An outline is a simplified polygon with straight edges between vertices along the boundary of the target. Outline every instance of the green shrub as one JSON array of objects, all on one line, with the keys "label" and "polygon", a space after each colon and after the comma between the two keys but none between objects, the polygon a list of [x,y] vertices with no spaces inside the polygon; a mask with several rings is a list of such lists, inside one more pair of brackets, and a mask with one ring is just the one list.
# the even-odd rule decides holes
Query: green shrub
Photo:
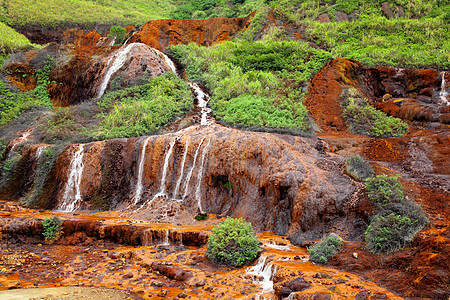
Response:
[{"label": "green shrub", "polygon": [[100,124],[94,128],[91,134],[96,138],[110,139],[114,138],[140,136],[155,131],[176,117],[188,112],[193,106],[193,98],[191,90],[187,84],[172,72],[168,72],[158,77],[149,80],[147,84],[132,87],[106,94],[101,101],[96,104],[105,111],[97,117],[100,119]]},{"label": "green shrub", "polygon": [[343,109],[343,117],[346,119],[350,126],[351,131],[358,134],[367,135],[371,137],[399,137],[408,131],[409,128],[407,124],[400,119],[395,117],[389,116],[364,102],[359,103],[357,104],[352,101]]},{"label": "green shrub", "polygon": [[114,45],[122,45],[125,41],[126,33],[126,29],[119,26],[113,26],[112,28],[111,26],[108,36],[108,38],[115,41]]},{"label": "green shrub", "polygon": [[307,250],[309,254],[309,260],[317,263],[326,264],[330,258],[334,257],[339,251],[343,247],[344,241],[339,236],[331,232],[330,235],[324,238],[309,248]]},{"label": "green shrub", "polygon": [[354,155],[347,159],[346,162],[345,169],[348,174],[354,178],[360,180],[364,180],[373,177],[373,171],[371,165],[358,155]]},{"label": "green shrub", "polygon": [[403,248],[406,244],[410,242],[416,233],[422,229],[428,222],[424,212],[418,204],[404,197],[403,188],[396,177],[389,177],[385,175],[380,175],[366,180],[366,186],[368,193],[369,200],[377,207],[378,213],[371,218],[370,224],[365,233],[365,238],[367,245],[367,249],[375,253],[390,252]]},{"label": "green shrub", "polygon": [[241,266],[248,262],[252,261],[257,258],[260,249],[260,244],[254,231],[250,223],[241,218],[237,219],[227,218],[223,223],[216,226],[211,230],[213,232],[209,238],[207,256],[215,263],[220,265],[237,266]]},{"label": "green shrub", "polygon": [[56,217],[49,217],[45,218],[42,222],[43,228],[43,233],[42,233],[47,243],[51,243],[60,237],[62,233],[61,228],[62,223],[63,221],[59,218],[55,216]]},{"label": "green shrub", "polygon": [[196,220],[198,221],[202,221],[207,219],[208,218],[208,214],[206,213],[198,213],[195,217]]},{"label": "green shrub", "polygon": [[367,179],[365,183],[368,194],[369,199],[376,207],[381,208],[389,203],[394,202],[402,202],[404,198],[403,187],[399,181],[398,182],[398,177],[389,177],[383,174],[384,175],[377,175],[376,177]]}]

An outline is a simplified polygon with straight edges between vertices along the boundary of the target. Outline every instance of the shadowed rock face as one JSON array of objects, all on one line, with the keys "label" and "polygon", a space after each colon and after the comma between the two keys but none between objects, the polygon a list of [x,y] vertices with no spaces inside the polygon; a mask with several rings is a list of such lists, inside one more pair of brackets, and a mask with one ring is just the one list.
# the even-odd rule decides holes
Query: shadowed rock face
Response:
[{"label": "shadowed rock face", "polygon": [[[365,202],[362,185],[353,181],[340,170],[344,159],[325,150],[323,142],[313,139],[241,131],[220,126],[205,127],[195,126],[183,132],[160,136],[150,136],[143,152],[145,138],[118,139],[87,144],[83,148],[83,168],[80,190],[83,201],[78,209],[112,208],[123,209],[148,220],[183,221],[196,215],[199,210],[211,213],[247,218],[258,230],[271,230],[278,234],[290,234],[294,242],[301,243],[306,239],[316,239],[332,229],[350,239],[355,238],[365,227],[360,227],[367,215],[361,203]],[[57,208],[63,200],[75,152],[79,149],[79,145],[70,145],[58,158],[55,166],[46,179],[43,192],[36,205],[47,208]],[[135,204],[137,185],[139,178],[139,164],[143,162],[141,198]],[[23,168],[15,172],[16,178],[27,177],[29,170]],[[162,192],[166,195],[154,199],[155,195]],[[22,166],[30,156],[24,155]],[[179,181],[178,193],[174,194]],[[183,202],[171,200],[182,198]],[[186,152],[186,158],[183,165],[183,157]],[[173,148],[170,154],[169,149],[173,143]]]},{"label": "shadowed rock face", "polygon": [[[354,60],[342,59],[335,59],[328,64],[313,77],[305,102],[313,118],[321,129],[331,131],[346,131],[347,126],[345,121],[342,117],[343,105],[341,96],[344,88],[349,87],[356,88],[362,96],[366,97],[378,108],[389,114],[409,121],[434,122],[441,124],[450,124],[450,107],[439,102],[443,72],[432,69],[401,69],[390,67],[366,67]],[[393,96],[385,102],[382,97],[388,94]],[[402,98],[402,105],[398,106],[393,102]],[[450,81],[450,74],[445,73],[446,82]]]}]

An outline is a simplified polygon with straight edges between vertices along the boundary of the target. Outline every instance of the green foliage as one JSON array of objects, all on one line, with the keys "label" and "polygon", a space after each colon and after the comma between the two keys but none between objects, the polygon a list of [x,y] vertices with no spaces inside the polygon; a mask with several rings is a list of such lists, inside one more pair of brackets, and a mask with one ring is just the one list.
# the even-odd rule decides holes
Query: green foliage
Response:
[{"label": "green foliage", "polygon": [[[214,113],[218,119],[226,122],[247,126],[266,126],[272,128],[284,128],[304,130],[309,129],[306,109],[302,103],[304,96],[301,83],[310,79],[331,58],[329,53],[309,47],[308,43],[293,41],[278,41],[269,39],[252,43],[244,40],[232,42],[226,42],[206,48],[194,44],[171,46],[168,51],[183,64],[190,80],[204,83],[212,93],[211,104]],[[254,119],[261,111],[263,115]]]},{"label": "green foliage", "polygon": [[67,2],[56,0],[35,0],[31,2],[23,0],[4,0],[4,10],[0,10],[0,18],[6,21],[10,25],[39,24],[45,26],[55,26],[67,23],[86,24],[127,24],[140,25],[152,19],[160,19],[167,18],[169,14],[175,7],[171,0],[148,1],[146,0],[135,0],[131,2],[123,0],[100,0],[90,1],[74,0],[70,1],[70,6]]},{"label": "green foliage", "polygon": [[365,237],[367,244],[367,249],[375,253],[386,252],[391,252],[402,248],[411,241],[415,234],[425,226],[428,222],[427,218],[419,205],[409,199],[405,199],[402,187],[397,177],[389,177],[385,175],[380,175],[366,180],[366,186],[368,193],[369,200],[377,207],[378,213],[372,217],[370,224],[365,233]]},{"label": "green foliage", "polygon": [[15,31],[15,30],[1,22],[0,23],[0,55],[6,53],[11,53],[19,51],[24,51],[29,50],[33,48],[33,46],[27,38],[23,35]]},{"label": "green foliage", "polygon": [[403,187],[399,181],[398,182],[398,177],[389,177],[383,174],[384,175],[378,175],[373,178],[368,178],[365,183],[368,194],[369,199],[376,207],[380,208],[386,205],[391,202],[401,202],[404,198]]},{"label": "green foliage", "polygon": [[3,162],[1,166],[0,181],[0,186],[4,185],[6,183],[11,180],[13,180],[13,173],[15,168],[22,158],[21,154],[17,152],[11,152]]},{"label": "green foliage", "polygon": [[149,80],[147,84],[124,89],[106,94],[98,104],[99,107],[104,109],[103,113],[99,115],[101,121],[99,126],[96,126],[91,134],[97,138],[109,139],[111,138],[140,136],[155,131],[167,123],[175,117],[187,112],[193,107],[192,93],[189,87],[183,80],[179,78],[172,72],[168,72],[158,77]]},{"label": "green foliage", "polygon": [[264,0],[235,0],[231,1],[219,0],[202,0],[198,1],[190,0],[181,0],[174,11],[170,12],[170,17],[176,19],[193,19],[226,18],[244,17],[254,11],[259,10],[264,3]]},{"label": "green foliage", "polygon": [[62,233],[61,230],[61,226],[63,222],[61,219],[55,216],[56,217],[49,217],[45,218],[42,222],[43,228],[43,233],[42,233],[47,243],[51,243],[58,238],[59,238]]},{"label": "green foliage", "polygon": [[196,215],[195,218],[198,221],[202,221],[207,219],[208,218],[208,214],[206,213],[200,213]]},{"label": "green foliage", "polygon": [[326,264],[330,258],[334,257],[339,251],[343,247],[344,241],[337,235],[332,232],[329,236],[325,237],[320,241],[315,244],[311,247],[307,249],[309,255],[309,260],[317,263]]},{"label": "green foliage", "polygon": [[6,124],[20,115],[24,111],[34,107],[53,108],[47,89],[47,85],[50,83],[49,76],[51,71],[54,66],[55,62],[53,58],[47,55],[43,68],[36,71],[35,75],[37,78],[37,85],[35,89],[26,93],[16,92],[10,87],[0,80],[0,126]]},{"label": "green foliage", "polygon": [[119,26],[114,26],[110,28],[110,30],[108,36],[109,39],[113,39],[115,41],[114,44],[115,45],[122,45],[125,41],[126,33],[126,29]]},{"label": "green foliage", "polygon": [[371,137],[400,137],[409,130],[409,126],[399,118],[388,116],[384,113],[369,105],[365,102],[355,103],[352,101],[343,109],[343,116],[349,124],[352,131],[358,134],[367,135]]},{"label": "green foliage", "polygon": [[364,180],[373,177],[373,171],[371,165],[358,155],[354,155],[347,159],[346,162],[345,168],[347,173],[354,178],[360,180]]},{"label": "green foliage", "polygon": [[253,261],[257,256],[260,249],[260,244],[254,231],[250,223],[241,218],[237,219],[227,218],[223,223],[216,226],[211,230],[213,232],[209,238],[207,255],[214,263],[222,265],[235,266],[233,267],[241,266],[248,262]]}]

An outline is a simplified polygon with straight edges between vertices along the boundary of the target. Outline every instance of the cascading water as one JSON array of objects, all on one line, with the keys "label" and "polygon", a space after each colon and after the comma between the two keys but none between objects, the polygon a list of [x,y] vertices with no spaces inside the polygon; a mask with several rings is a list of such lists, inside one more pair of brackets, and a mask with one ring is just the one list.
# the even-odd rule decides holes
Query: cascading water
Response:
[{"label": "cascading water", "polygon": [[145,139],[145,140],[142,147],[141,153],[139,158],[138,175],[136,187],[136,190],[134,198],[134,204],[137,204],[141,199],[143,185],[142,187],[142,180],[144,168],[145,157],[145,153],[148,141],[149,141],[150,137],[149,137]]},{"label": "cascading water", "polygon": [[177,74],[177,70],[175,64],[173,62],[167,55],[156,49],[152,48],[154,52],[156,52],[160,57],[164,59],[165,62],[175,74]]},{"label": "cascading water", "polygon": [[446,90],[445,84],[446,86],[445,76],[446,72],[442,72],[441,90],[439,94],[439,103],[442,104],[446,105],[446,106],[450,105],[450,103],[447,99],[447,98],[449,94]]},{"label": "cascading water", "polygon": [[58,210],[69,212],[71,212],[78,208],[81,203],[82,199],[80,189],[80,187],[84,165],[83,163],[84,145],[79,144],[77,150],[72,159],[70,166],[70,173],[66,184],[62,203],[58,206]]},{"label": "cascading water", "polygon": [[195,152],[194,157],[193,164],[186,178],[185,185],[185,191],[183,197],[183,199],[186,198],[186,197],[188,193],[189,185],[192,174],[195,167],[196,162],[199,151],[203,142],[205,138],[203,138],[200,142]]},{"label": "cascading water", "polygon": [[166,245],[164,246],[170,245],[169,240],[169,229],[166,229],[165,232],[164,239],[162,245]]},{"label": "cascading water", "polygon": [[119,49],[117,53],[108,60],[107,67],[108,68],[105,76],[104,77],[98,93],[97,98],[98,98],[102,97],[113,74],[119,70],[124,64],[127,58],[128,53],[130,52],[135,45],[135,43],[132,43],[126,46],[123,46]]},{"label": "cascading water", "polygon": [[266,293],[273,292],[273,277],[276,272],[276,267],[273,266],[272,262],[267,262],[267,256],[261,256],[258,260],[256,265],[252,267],[247,270],[247,274],[253,275],[256,279],[255,280],[258,284],[262,286],[263,289],[260,295]]},{"label": "cascading water", "polygon": [[35,154],[36,160],[39,160],[42,156],[45,150],[48,146],[43,146],[41,147],[40,147],[37,149]]},{"label": "cascading water", "polygon": [[164,162],[163,170],[161,180],[160,190],[154,197],[166,196],[165,190],[166,188],[166,183],[165,185],[166,179],[168,166],[170,157],[171,157],[175,143],[177,139],[174,139],[171,143],[168,151],[166,154]]},{"label": "cascading water", "polygon": [[198,206],[200,213],[204,213],[204,212],[201,205],[201,185],[203,174],[203,172],[205,157],[208,151],[208,149],[210,145],[211,140],[209,140],[202,153],[200,168],[197,175],[197,185],[196,190],[195,197],[197,201]]},{"label": "cascading water", "polygon": [[172,198],[176,199],[183,176],[186,159],[189,147],[189,143],[190,139],[188,138],[186,141],[185,148],[181,164],[180,174],[173,193],[172,195]]},{"label": "cascading water", "polygon": [[209,100],[209,96],[205,93],[202,90],[196,83],[188,83],[192,89],[193,89],[197,99],[198,105],[201,109],[201,125],[211,125],[211,121],[209,119],[208,121],[208,116],[211,112],[211,110],[208,106]]}]

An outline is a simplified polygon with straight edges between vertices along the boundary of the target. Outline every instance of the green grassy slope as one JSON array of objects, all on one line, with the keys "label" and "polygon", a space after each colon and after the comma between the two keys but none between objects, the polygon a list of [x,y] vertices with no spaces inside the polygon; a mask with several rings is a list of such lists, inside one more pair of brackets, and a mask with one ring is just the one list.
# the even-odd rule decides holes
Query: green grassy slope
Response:
[{"label": "green grassy slope", "polygon": [[149,20],[166,18],[169,16],[169,12],[175,9],[172,0],[160,0],[156,1],[138,0],[131,1],[121,0],[94,0],[88,1],[76,0],[0,0],[0,19],[12,26],[30,24],[39,24],[45,26],[54,26],[66,23],[91,24],[127,24],[140,25]]},{"label": "green grassy slope", "polygon": [[[19,51],[23,51],[31,49],[33,47],[29,40],[23,35],[17,32],[13,29],[0,21],[0,55],[13,52]],[[0,62],[1,64],[1,59]]]}]

